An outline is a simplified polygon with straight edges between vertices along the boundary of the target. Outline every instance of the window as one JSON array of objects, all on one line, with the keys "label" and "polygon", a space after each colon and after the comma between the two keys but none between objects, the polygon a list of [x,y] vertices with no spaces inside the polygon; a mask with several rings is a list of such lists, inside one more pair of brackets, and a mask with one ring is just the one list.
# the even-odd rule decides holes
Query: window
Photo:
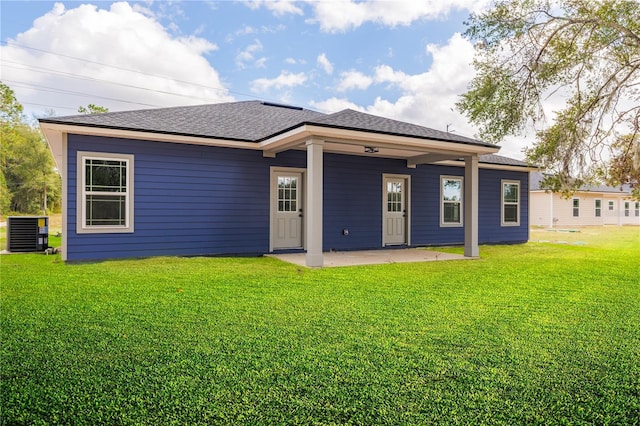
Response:
[{"label": "window", "polygon": [[595,217],[601,217],[602,213],[602,200],[598,199],[596,199],[595,202],[595,213],[594,211]]},{"label": "window", "polygon": [[387,181],[387,212],[402,212],[403,207],[402,192],[403,194],[402,185],[403,185],[402,181]]},{"label": "window", "polygon": [[574,198],[572,202],[573,208],[573,217],[579,217],[579,205],[580,203],[578,198]]},{"label": "window", "polygon": [[278,212],[297,212],[298,208],[297,204],[298,198],[298,193],[297,189],[298,185],[298,181],[297,177],[279,176],[278,178]]},{"label": "window", "polygon": [[640,217],[640,202],[635,202],[634,211],[635,209],[635,215],[636,217]]},{"label": "window", "polygon": [[78,173],[77,232],[133,232],[133,155],[78,152]]},{"label": "window", "polygon": [[625,217],[629,217],[630,215],[630,202],[626,201],[624,203],[624,215]]},{"label": "window", "polygon": [[614,209],[614,201],[608,201],[608,209],[609,211],[613,211]]},{"label": "window", "polygon": [[441,176],[441,226],[462,226],[462,191],[463,179],[460,177],[455,177]]},{"label": "window", "polygon": [[506,181],[502,180],[502,205],[501,226],[518,226],[520,214],[519,215],[520,193],[520,181]]}]

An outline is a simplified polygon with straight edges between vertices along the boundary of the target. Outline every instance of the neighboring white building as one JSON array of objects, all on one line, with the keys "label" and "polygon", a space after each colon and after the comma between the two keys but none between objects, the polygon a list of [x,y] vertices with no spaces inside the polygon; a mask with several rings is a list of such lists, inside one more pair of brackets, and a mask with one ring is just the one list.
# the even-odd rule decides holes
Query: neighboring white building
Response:
[{"label": "neighboring white building", "polygon": [[599,186],[588,187],[575,192],[571,197],[565,198],[560,194],[541,188],[540,184],[544,176],[541,172],[531,172],[530,177],[530,226],[563,227],[606,225],[640,225],[640,201],[632,199],[630,188],[626,186],[619,187]]}]

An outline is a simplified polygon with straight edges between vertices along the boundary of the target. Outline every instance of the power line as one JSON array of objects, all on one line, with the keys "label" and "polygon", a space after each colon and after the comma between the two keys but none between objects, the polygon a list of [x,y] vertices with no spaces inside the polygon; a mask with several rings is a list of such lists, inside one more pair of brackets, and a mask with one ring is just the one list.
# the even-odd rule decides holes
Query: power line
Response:
[{"label": "power line", "polygon": [[197,99],[209,102],[213,101],[216,102],[222,101],[222,99],[216,98],[205,98],[201,97],[154,89],[147,88],[139,86],[86,76],[82,76],[77,74],[60,71],[48,68],[25,64],[13,61],[9,61],[2,59],[0,62],[2,62],[20,65],[23,67],[18,67],[10,65],[5,65],[5,67],[39,73],[43,73],[68,77],[84,80],[110,84],[157,93],[183,97],[191,99]]},{"label": "power line", "polygon": [[119,102],[151,107],[159,107],[159,105],[130,101],[114,98],[97,95],[78,92],[62,89],[51,88],[46,86],[42,86],[34,84],[5,79],[4,81],[20,85],[17,87],[30,87],[37,88],[41,91],[45,91],[49,92],[66,94],[76,96],[80,96],[84,97],[89,96],[97,98],[115,101]]},{"label": "power line", "polygon": [[[163,79],[179,83],[205,88],[225,93],[230,93],[241,96],[251,98],[256,98],[254,95],[230,90],[225,88],[217,88],[215,87],[187,81],[176,79],[172,77],[149,73],[142,71],[134,70],[127,68],[86,59],[54,52],[48,50],[36,48],[12,42],[3,39],[0,43],[4,44],[8,46],[13,46],[25,49],[32,50],[57,56],[93,64],[139,74]],[[262,99],[266,101],[270,100],[275,102],[276,100],[265,98]]]},{"label": "power line", "polygon": [[[252,99],[257,99],[265,101],[280,102],[279,100],[256,96],[255,95],[231,90],[225,88],[215,87],[198,83],[181,80],[166,76],[131,69],[114,65],[63,54],[47,50],[24,45],[6,40],[0,40],[0,44],[31,50],[65,58],[133,73],[162,79],[177,83],[203,88],[219,92],[232,94]],[[22,66],[24,68],[8,65],[3,66],[32,72],[45,73],[73,78],[110,84],[167,95],[185,97],[191,99],[197,99],[209,102],[223,102],[225,99],[215,98],[206,98],[153,89],[102,79],[80,75],[38,66],[0,59],[0,62],[10,63]],[[121,102],[143,105],[149,105],[131,101],[115,100]],[[84,94],[87,96],[94,96],[90,94]],[[62,107],[66,109],[71,109],[73,108]],[[56,90],[53,88],[46,88],[52,90]]]}]

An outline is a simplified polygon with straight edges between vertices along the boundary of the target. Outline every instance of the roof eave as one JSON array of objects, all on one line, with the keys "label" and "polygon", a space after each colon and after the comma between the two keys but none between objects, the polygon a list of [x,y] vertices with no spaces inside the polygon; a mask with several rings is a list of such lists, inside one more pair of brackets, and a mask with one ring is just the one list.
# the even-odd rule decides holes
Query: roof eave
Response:
[{"label": "roof eave", "polygon": [[313,123],[305,123],[301,125],[261,141],[259,146],[267,153],[275,153],[287,150],[303,144],[307,139],[315,137],[323,140],[348,145],[367,146],[371,145],[378,148],[401,149],[407,149],[419,152],[455,152],[461,155],[486,154],[493,154],[499,152],[500,146],[482,143],[468,143],[456,141],[446,141],[424,137],[404,135],[373,131],[367,131],[342,127],[320,125]]}]

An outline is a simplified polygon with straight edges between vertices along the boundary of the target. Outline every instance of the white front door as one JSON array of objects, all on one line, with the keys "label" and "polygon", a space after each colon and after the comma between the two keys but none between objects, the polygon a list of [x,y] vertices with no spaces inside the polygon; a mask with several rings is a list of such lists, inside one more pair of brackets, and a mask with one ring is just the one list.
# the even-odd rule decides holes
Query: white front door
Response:
[{"label": "white front door", "polygon": [[408,208],[408,178],[404,177],[384,177],[383,182],[384,187],[383,216],[383,245],[401,245],[408,244],[408,216],[407,212]]},{"label": "white front door", "polygon": [[290,249],[303,247],[303,208],[302,185],[302,172],[273,171],[271,179],[271,205],[272,211],[271,215],[272,219],[271,227],[272,243],[272,249]]}]

